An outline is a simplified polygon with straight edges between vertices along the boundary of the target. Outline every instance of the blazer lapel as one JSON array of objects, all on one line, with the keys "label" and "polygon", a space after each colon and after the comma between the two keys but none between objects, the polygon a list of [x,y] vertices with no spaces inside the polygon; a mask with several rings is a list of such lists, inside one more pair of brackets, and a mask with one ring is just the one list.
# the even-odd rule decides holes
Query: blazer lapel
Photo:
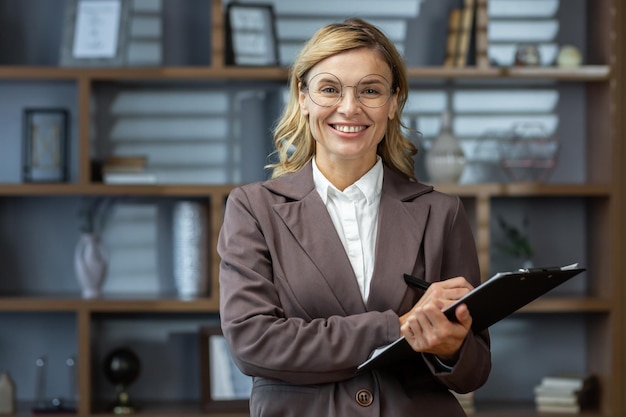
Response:
[{"label": "blazer lapel", "polygon": [[421,201],[415,197],[432,190],[432,187],[406,181],[389,169],[385,169],[383,189],[381,195],[375,265],[367,305],[368,310],[383,310],[395,307],[395,311],[399,310],[408,288],[403,279],[403,274],[413,271],[423,237],[430,210],[430,205]]},{"label": "blazer lapel", "polygon": [[365,312],[365,306],[352,267],[326,208],[321,198],[315,189],[313,184],[310,164],[292,175],[288,189],[282,186],[280,179],[266,184],[274,191],[284,193],[293,201],[274,205],[274,210],[287,226],[298,243],[306,252],[320,272],[322,277],[331,289],[346,315]]},{"label": "blazer lapel", "polygon": [[314,188],[310,163],[299,171],[265,183],[266,187],[286,197],[289,201],[274,205],[274,209],[316,266],[346,314],[356,314],[371,310],[385,311],[393,305],[398,310],[408,289],[403,279],[403,274],[413,271],[427,222],[430,206],[415,198],[420,195],[432,191],[432,187],[406,180],[385,166],[383,186],[380,205],[376,257],[367,308],[363,302],[354,272],[323,201]]}]

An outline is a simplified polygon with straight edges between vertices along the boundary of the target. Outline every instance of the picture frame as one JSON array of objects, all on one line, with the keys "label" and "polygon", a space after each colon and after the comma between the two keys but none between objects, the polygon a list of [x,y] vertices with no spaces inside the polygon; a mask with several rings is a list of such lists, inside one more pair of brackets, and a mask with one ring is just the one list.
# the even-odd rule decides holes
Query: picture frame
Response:
[{"label": "picture frame", "polygon": [[272,4],[240,3],[229,3],[226,10],[225,26],[226,30],[226,65],[249,66],[278,66],[280,62],[274,11]]},{"label": "picture frame", "polygon": [[243,374],[235,364],[219,325],[200,327],[199,334],[201,400],[204,411],[213,412],[249,412],[249,399],[252,386],[252,378]]},{"label": "picture frame", "polygon": [[126,59],[126,55],[128,31],[131,2],[124,0],[68,0],[60,59],[60,66],[76,66],[80,67],[89,66],[103,67],[110,66],[124,66]]},{"label": "picture frame", "polygon": [[26,108],[23,113],[23,181],[28,182],[66,182],[68,178],[68,133],[69,113],[66,109],[58,108]]}]

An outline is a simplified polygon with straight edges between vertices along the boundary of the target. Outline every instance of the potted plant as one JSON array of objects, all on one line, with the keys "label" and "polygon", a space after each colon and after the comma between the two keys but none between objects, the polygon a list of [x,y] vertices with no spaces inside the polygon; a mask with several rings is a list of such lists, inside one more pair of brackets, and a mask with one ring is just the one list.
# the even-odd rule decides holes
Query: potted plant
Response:
[{"label": "potted plant", "polygon": [[[533,265],[532,257],[533,259],[534,252],[527,234],[516,227],[506,222],[502,216],[498,216],[498,223],[503,231],[504,233],[504,239],[495,246],[508,255],[521,261],[521,266],[524,268],[531,268]],[[523,224],[525,230],[527,227],[527,219],[525,217]]]}]

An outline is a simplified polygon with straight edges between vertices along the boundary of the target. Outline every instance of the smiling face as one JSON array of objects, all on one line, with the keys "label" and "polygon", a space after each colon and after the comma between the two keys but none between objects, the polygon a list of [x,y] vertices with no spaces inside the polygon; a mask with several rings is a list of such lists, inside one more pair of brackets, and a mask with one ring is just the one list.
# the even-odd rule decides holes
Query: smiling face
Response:
[{"label": "smiling face", "polygon": [[[378,52],[372,49],[361,48],[334,55],[320,62],[309,70],[305,83],[309,83],[317,74],[328,73],[336,76],[343,86],[344,93],[337,103],[328,107],[320,106],[313,101],[306,89],[301,89],[299,96],[300,106],[303,114],[308,116],[312,135],[316,142],[316,164],[325,173],[347,168],[360,171],[362,175],[375,165],[377,146],[385,135],[388,120],[394,118],[397,107],[397,92],[394,92],[385,104],[377,108],[366,107],[355,96],[356,86],[364,77],[376,74],[391,82],[392,78],[391,70]],[[369,91],[367,86],[358,89],[362,96]]]}]

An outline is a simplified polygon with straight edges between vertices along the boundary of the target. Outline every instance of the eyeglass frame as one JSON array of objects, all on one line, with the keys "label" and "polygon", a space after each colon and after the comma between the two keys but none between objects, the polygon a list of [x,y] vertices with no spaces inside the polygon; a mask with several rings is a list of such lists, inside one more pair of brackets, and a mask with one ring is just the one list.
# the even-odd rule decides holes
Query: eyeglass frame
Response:
[{"label": "eyeglass frame", "polygon": [[[327,74],[332,76],[338,80],[341,89],[336,101],[332,104],[328,105],[323,105],[316,102],[311,95],[308,83],[303,80],[301,89],[306,91],[309,97],[313,103],[321,107],[326,107],[324,108],[332,107],[338,104],[344,96],[345,87],[349,87],[353,88],[356,100],[365,107],[374,109],[384,107],[389,101],[392,95],[396,93],[397,88],[393,87],[383,75],[374,73],[365,75],[358,81],[356,85],[344,85],[337,75],[327,72],[320,72],[311,77],[311,79],[323,74]],[[357,92],[357,88],[364,79],[370,76],[376,76],[381,78],[390,85],[389,90],[389,94],[385,102],[378,106],[371,106],[361,101],[359,93]]]}]

